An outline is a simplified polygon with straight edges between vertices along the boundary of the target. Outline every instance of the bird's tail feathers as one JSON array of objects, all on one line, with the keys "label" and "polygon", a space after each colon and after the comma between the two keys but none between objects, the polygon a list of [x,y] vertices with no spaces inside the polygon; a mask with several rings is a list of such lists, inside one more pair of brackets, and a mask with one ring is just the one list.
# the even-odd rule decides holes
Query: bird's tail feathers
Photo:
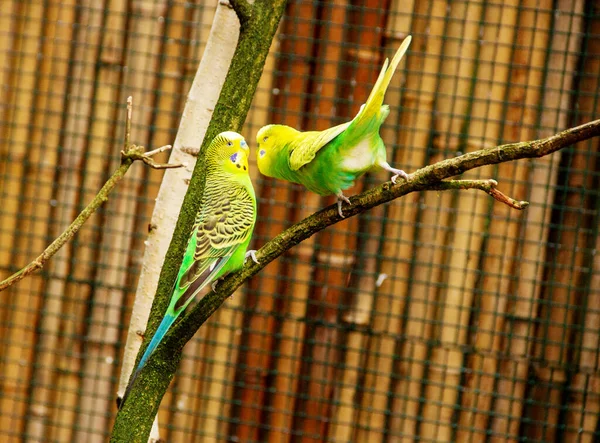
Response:
[{"label": "bird's tail feathers", "polygon": [[131,377],[121,401],[121,405],[124,403],[137,377],[147,362],[149,357],[158,346],[177,317],[177,316],[167,312],[160,324],[152,339],[147,347],[134,372]]},{"label": "bird's tail feathers", "polygon": [[[183,289],[183,291],[179,296],[173,295],[170,306],[140,360],[136,369],[131,377],[120,404],[124,403],[139,373],[145,365],[151,355],[156,349],[174,322],[201,290],[207,285],[214,280],[214,278],[225,265],[231,257],[231,253],[218,259],[200,275],[196,276],[194,281]],[[181,290],[176,282],[174,286],[173,292]]]},{"label": "bird's tail feathers", "polygon": [[[375,84],[372,89],[370,94],[367,100],[360,110],[354,120],[359,120],[363,118],[368,118],[374,116],[380,116],[382,121],[387,116],[386,109],[382,108],[385,93],[396,70],[398,65],[406,52],[411,42],[411,36],[409,35],[404,40],[394,56],[391,63],[386,59]],[[389,107],[387,111],[389,114]]]}]

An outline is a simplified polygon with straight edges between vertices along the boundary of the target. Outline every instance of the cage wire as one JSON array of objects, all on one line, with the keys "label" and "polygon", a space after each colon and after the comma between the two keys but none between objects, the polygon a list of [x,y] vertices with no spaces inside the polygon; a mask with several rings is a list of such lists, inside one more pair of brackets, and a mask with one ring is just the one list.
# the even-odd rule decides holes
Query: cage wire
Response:
[{"label": "cage wire", "polygon": [[[600,413],[598,351],[600,328],[599,143],[594,139],[546,157],[485,167],[464,175],[470,178],[497,178],[504,193],[532,203],[521,213],[475,191],[415,193],[337,224],[303,242],[263,270],[214,314],[186,347],[179,372],[160,406],[161,435],[166,441],[315,442],[399,442],[598,441]],[[375,0],[326,2],[291,0],[287,7],[243,132],[252,146],[257,129],[269,122],[320,130],[351,119],[368,95],[385,57],[391,57],[406,34],[414,39],[385,96],[391,112],[381,131],[392,164],[410,172],[436,161],[497,144],[539,138],[600,117],[600,2],[591,0],[421,1]],[[39,254],[92,198],[120,160],[126,95],[135,96],[132,142],[152,148],[173,142],[186,95],[208,37],[215,1],[146,1],[4,0],[0,14],[0,272],[5,278]],[[152,208],[162,175],[157,171],[135,165],[108,201],[44,269],[0,294],[0,441],[106,442],[116,412],[115,397],[124,343]],[[284,182],[263,178],[252,163],[252,176],[259,198],[259,218],[253,244],[257,248],[287,227],[333,201]],[[369,174],[348,192],[353,194],[390,178],[386,173]]]}]

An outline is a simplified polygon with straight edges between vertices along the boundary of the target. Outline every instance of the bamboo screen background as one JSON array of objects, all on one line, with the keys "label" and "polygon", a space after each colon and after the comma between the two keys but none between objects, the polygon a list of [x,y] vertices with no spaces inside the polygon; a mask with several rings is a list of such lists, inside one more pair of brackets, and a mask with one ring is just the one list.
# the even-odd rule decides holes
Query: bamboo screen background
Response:
[{"label": "bamboo screen background", "polygon": [[[496,178],[505,193],[532,203],[521,213],[474,191],[414,194],[337,225],[302,243],[255,277],[196,334],[159,412],[163,438],[170,442],[251,441],[271,442],[598,441],[600,416],[598,348],[600,329],[599,142],[598,138],[544,158],[479,169],[468,177]],[[413,34],[413,43],[385,97],[392,110],[382,130],[393,164],[407,171],[487,145],[537,138],[600,117],[600,1],[565,0],[445,1],[374,0],[325,2],[297,1],[289,4],[243,133],[253,146],[256,130],[269,121],[320,130],[351,118],[367,96],[385,56],[391,56],[406,33]],[[3,277],[27,263],[63,230],[118,164],[123,131],[125,97],[135,96],[133,142],[152,148],[173,141],[188,87],[200,59],[214,13],[214,1],[69,0],[23,1],[4,0],[0,9],[0,270]],[[161,174],[136,164],[111,199],[43,271],[0,294],[0,437],[1,441],[106,442],[115,412],[115,391],[145,236]],[[288,184],[261,178],[252,168],[260,202],[255,248],[314,210],[332,202]],[[389,178],[377,173],[358,184],[352,193]]]}]

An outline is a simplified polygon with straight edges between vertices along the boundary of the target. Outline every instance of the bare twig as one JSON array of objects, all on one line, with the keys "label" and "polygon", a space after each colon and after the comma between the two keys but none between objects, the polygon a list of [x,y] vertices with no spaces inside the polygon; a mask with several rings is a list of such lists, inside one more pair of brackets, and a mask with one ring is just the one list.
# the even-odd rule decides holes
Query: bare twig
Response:
[{"label": "bare twig", "polygon": [[488,179],[486,180],[452,180],[442,181],[427,188],[430,190],[440,190],[463,189],[478,189],[487,193],[497,200],[515,209],[522,210],[526,208],[530,203],[526,201],[518,201],[504,194],[496,188],[498,186],[498,182],[493,179]]},{"label": "bare twig", "polygon": [[171,149],[172,147],[172,145],[165,145],[150,151],[148,151],[144,154],[148,157],[156,155],[156,154],[164,152]]},{"label": "bare twig", "polygon": [[495,199],[506,204],[511,207],[515,209],[522,210],[529,206],[529,202],[525,201],[518,201],[504,194],[500,191],[493,187],[488,193]]},{"label": "bare twig", "polygon": [[132,96],[127,96],[127,110],[125,126],[124,144],[123,149],[124,151],[128,151],[130,146],[131,123],[132,119],[133,105],[133,100]]},{"label": "bare twig", "polygon": [[122,159],[119,168],[114,172],[94,198],[61,235],[54,240],[39,256],[27,265],[9,277],[0,282],[0,291],[1,291],[21,280],[30,274],[42,268],[47,261],[66,243],[75,235],[91,215],[104,203],[108,200],[108,195],[116,185],[124,176],[135,160],[141,161],[153,168],[158,169],[182,167],[178,164],[159,164],[154,161],[151,156],[164,151],[170,149],[170,146],[164,146],[149,152],[145,152],[143,147],[130,144],[131,121],[133,105],[131,95],[127,100],[127,112],[124,142],[124,148],[121,152]]},{"label": "bare twig", "polygon": [[144,152],[144,146],[130,145],[127,151],[121,151],[123,161],[128,159],[132,161],[139,160],[154,169],[159,169],[178,168],[184,165],[177,163],[168,163],[160,164],[155,162],[151,157],[153,155],[171,149],[171,145],[166,145],[152,151]]}]

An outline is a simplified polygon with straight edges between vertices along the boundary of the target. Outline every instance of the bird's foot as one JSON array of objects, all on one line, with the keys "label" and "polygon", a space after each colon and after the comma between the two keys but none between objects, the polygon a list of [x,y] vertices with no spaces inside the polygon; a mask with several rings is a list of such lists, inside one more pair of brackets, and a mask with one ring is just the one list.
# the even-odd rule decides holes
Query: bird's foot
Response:
[{"label": "bird's foot", "polygon": [[404,171],[403,170],[394,168],[386,162],[384,162],[380,164],[382,168],[394,174],[391,178],[391,181],[396,185],[396,181],[399,176],[403,178],[404,180],[408,180],[408,174]]},{"label": "bird's foot", "polygon": [[247,257],[251,257],[253,262],[257,264],[260,264],[256,256],[256,254],[257,250],[248,250],[245,254],[245,258],[244,262],[249,258]]},{"label": "bird's foot", "polygon": [[400,175],[404,180],[408,181],[408,174],[402,170],[397,170],[397,173],[391,177],[391,181],[395,184],[396,184],[396,180]]},{"label": "bird's foot", "polygon": [[341,191],[336,195],[338,199],[337,203],[338,211],[338,212],[341,218],[345,218],[342,211],[342,201],[347,202],[345,203],[351,204],[351,203],[348,197],[346,197]]},{"label": "bird's foot", "polygon": [[213,292],[216,291],[216,287],[219,280],[215,280],[215,281],[211,283],[211,288]]}]

